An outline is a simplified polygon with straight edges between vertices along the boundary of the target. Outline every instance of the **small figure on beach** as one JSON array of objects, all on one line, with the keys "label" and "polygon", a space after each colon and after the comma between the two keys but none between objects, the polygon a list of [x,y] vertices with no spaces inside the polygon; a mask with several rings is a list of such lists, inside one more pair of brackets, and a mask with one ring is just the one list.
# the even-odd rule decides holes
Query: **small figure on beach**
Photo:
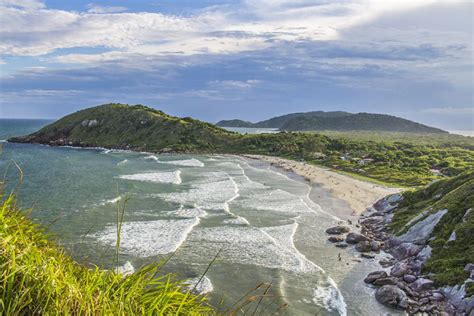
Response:
[{"label": "small figure on beach", "polygon": [[340,253],[338,253],[338,261],[342,261],[342,258]]}]

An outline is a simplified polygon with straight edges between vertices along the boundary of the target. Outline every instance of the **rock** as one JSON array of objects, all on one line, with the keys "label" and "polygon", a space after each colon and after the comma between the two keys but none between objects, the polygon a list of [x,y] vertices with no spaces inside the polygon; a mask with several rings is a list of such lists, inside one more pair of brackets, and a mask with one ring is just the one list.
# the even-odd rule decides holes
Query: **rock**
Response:
[{"label": "rock", "polygon": [[378,288],[375,294],[377,301],[386,306],[394,308],[405,309],[408,305],[409,300],[405,292],[393,285],[385,285],[379,288]]},{"label": "rock", "polygon": [[388,277],[386,278],[382,278],[378,279],[373,282],[373,285],[377,286],[392,285],[396,285],[398,280],[394,277]]},{"label": "rock", "polygon": [[379,263],[382,267],[386,268],[390,266],[393,266],[395,262],[395,258],[384,258],[380,260]]},{"label": "rock", "polygon": [[421,245],[421,244],[425,244],[428,239],[431,235],[434,228],[438,223],[441,219],[448,211],[446,208],[435,213],[431,214],[422,220],[419,221],[409,228],[407,232],[399,237],[400,240],[404,242],[409,242]]},{"label": "rock", "polygon": [[425,305],[429,303],[429,298],[423,298],[419,300],[419,303]]},{"label": "rock", "polygon": [[403,198],[401,194],[400,193],[396,193],[385,197],[377,201],[373,206],[374,209],[381,212],[386,213],[390,212],[391,211],[397,207],[398,205],[397,203],[401,201]]},{"label": "rock", "polygon": [[370,252],[372,248],[370,242],[366,241],[362,241],[358,243],[357,243],[355,247],[356,250],[360,252]]},{"label": "rock", "polygon": [[326,231],[327,234],[340,235],[338,234],[348,233],[350,230],[350,228],[346,226],[337,226],[329,228]]},{"label": "rock", "polygon": [[423,262],[423,263],[431,257],[432,249],[429,245],[426,245],[417,255],[417,259]]},{"label": "rock", "polygon": [[346,243],[338,243],[334,245],[339,248],[344,248],[348,247],[348,244]]},{"label": "rock", "polygon": [[380,252],[381,247],[381,243],[377,241],[371,241],[370,243],[372,251],[378,252],[379,250]]},{"label": "rock", "polygon": [[361,256],[363,258],[370,259],[374,259],[375,257],[375,255],[368,254],[364,253],[362,253]]},{"label": "rock", "polygon": [[341,242],[345,239],[341,236],[330,236],[328,239],[328,241],[335,243]]},{"label": "rock", "polygon": [[370,217],[361,221],[361,224],[366,226],[370,226],[377,225],[383,223],[383,216],[372,216],[374,217]]},{"label": "rock", "polygon": [[429,298],[431,301],[442,301],[444,300],[444,296],[442,294],[438,292],[434,292]]},{"label": "rock", "polygon": [[409,268],[407,263],[405,261],[401,261],[395,263],[390,272],[390,275],[397,277],[401,277],[402,275],[407,274]]},{"label": "rock", "polygon": [[474,271],[474,265],[473,263],[469,263],[464,267],[464,271],[471,273]]},{"label": "rock", "polygon": [[361,241],[367,241],[368,239],[364,235],[352,232],[348,234],[347,234],[346,238],[346,242],[350,244],[355,244]]},{"label": "rock", "polygon": [[431,280],[424,278],[419,278],[411,284],[410,283],[410,287],[414,290],[419,292],[422,291],[432,289],[434,285],[434,282]]},{"label": "rock", "polygon": [[417,278],[416,276],[409,274],[405,274],[407,275],[403,275],[403,280],[408,283],[410,283],[414,282]]},{"label": "rock", "polygon": [[405,242],[395,247],[391,248],[390,248],[389,252],[396,258],[400,260],[417,255],[421,250],[423,246],[416,245],[412,243]]},{"label": "rock", "polygon": [[368,274],[366,278],[364,280],[365,283],[372,283],[376,280],[381,278],[385,278],[388,276],[386,272],[384,271],[376,271]]}]

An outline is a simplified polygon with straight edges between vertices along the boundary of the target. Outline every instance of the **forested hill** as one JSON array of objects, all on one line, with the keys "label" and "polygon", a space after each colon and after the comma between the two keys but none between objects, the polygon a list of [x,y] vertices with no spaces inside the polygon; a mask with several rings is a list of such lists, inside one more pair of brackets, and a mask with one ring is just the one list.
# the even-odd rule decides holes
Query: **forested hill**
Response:
[{"label": "forested hill", "polygon": [[225,144],[232,138],[234,134],[211,124],[190,118],[180,118],[171,116],[161,111],[141,105],[106,104],[83,110],[70,114],[30,135],[9,139],[13,142],[38,143],[57,146],[100,147],[119,149],[131,149],[139,151],[169,152],[189,152],[198,151],[202,152],[213,151]]},{"label": "forested hill", "polygon": [[[281,130],[294,131],[320,131],[324,130],[345,131],[379,131],[400,132],[423,133],[446,133],[445,131],[391,115],[364,113],[360,113],[354,114],[340,111],[332,112],[315,111],[317,112],[296,113],[280,116],[249,125],[250,122],[238,120],[222,121],[217,123],[218,126],[227,127],[242,127],[277,128]],[[225,125],[230,123],[233,125]]]}]

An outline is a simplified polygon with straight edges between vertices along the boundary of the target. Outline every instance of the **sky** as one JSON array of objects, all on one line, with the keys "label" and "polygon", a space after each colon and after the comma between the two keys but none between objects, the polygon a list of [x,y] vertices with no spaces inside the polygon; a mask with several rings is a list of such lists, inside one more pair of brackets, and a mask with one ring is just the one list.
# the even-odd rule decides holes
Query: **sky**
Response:
[{"label": "sky", "polygon": [[57,118],[83,108],[111,102],[148,105],[178,116],[190,116],[211,122],[235,118],[256,121],[287,113],[320,110],[328,111],[335,110],[392,114],[448,130],[474,130],[473,1],[397,0],[166,0],[120,1],[0,0],[0,118]]}]

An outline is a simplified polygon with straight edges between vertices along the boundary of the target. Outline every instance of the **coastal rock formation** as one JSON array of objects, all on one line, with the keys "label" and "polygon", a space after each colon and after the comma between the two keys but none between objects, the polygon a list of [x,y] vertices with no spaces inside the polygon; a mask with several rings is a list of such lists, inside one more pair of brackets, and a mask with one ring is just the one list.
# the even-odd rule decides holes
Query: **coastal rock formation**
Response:
[{"label": "coastal rock formation", "polygon": [[[373,258],[372,251],[382,250],[393,257],[385,257],[378,262],[385,268],[390,267],[390,272],[380,271],[371,272],[363,281],[377,289],[375,295],[379,302],[389,307],[406,310],[409,314],[426,313],[430,315],[471,315],[474,311],[474,300],[472,283],[474,285],[474,262],[464,263],[459,258],[470,260],[469,254],[472,244],[472,231],[473,217],[470,213],[474,195],[474,173],[470,172],[455,178],[438,182],[426,189],[407,193],[408,199],[401,194],[390,195],[376,202],[359,221],[361,233],[353,232],[346,235],[347,244],[355,244],[355,250],[363,252],[362,257]],[[440,287],[444,280],[453,281],[455,277],[459,285]],[[456,249],[466,249],[466,253],[462,252],[453,252],[449,250],[456,243]],[[439,279],[436,273],[446,273],[445,279]],[[434,258],[439,265],[444,268],[433,265]],[[417,212],[418,204],[425,207]],[[457,238],[450,238],[454,230]],[[445,253],[445,257],[440,257],[438,253]]]}]

